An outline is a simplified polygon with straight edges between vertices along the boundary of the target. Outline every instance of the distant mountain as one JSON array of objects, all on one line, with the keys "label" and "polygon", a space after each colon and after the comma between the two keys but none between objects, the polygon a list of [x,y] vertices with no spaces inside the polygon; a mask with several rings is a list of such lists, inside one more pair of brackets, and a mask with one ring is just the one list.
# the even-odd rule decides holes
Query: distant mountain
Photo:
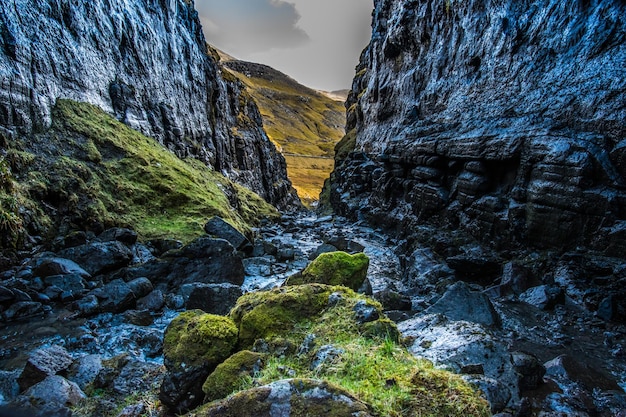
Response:
[{"label": "distant mountain", "polygon": [[269,137],[286,158],[288,174],[301,199],[306,205],[317,201],[324,181],[329,175],[333,167],[334,145],[344,136],[345,116],[344,102],[348,91],[324,92],[317,91],[302,85],[289,76],[266,65],[242,61],[220,52],[222,67],[236,76],[243,82],[260,109],[265,129]]}]

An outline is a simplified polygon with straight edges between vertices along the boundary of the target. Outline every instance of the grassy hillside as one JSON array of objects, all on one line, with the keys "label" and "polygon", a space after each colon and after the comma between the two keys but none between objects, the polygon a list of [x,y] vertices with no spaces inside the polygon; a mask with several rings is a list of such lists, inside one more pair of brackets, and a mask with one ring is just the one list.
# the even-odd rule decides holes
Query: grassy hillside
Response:
[{"label": "grassy hillside", "polygon": [[271,139],[286,158],[289,176],[301,199],[307,205],[317,201],[324,181],[329,175],[333,167],[334,145],[344,136],[345,112],[343,102],[331,98],[327,95],[303,86],[288,76],[270,67],[264,65],[235,60],[230,57],[222,56],[222,65],[243,81],[259,107],[262,115],[265,129]]},{"label": "grassy hillside", "polygon": [[[54,108],[52,127],[46,132],[29,137],[12,144],[0,166],[2,175],[2,211],[12,222],[0,227],[14,237],[3,246],[18,244],[23,232],[22,227],[28,227],[30,234],[62,233],[72,229],[94,229],[111,226],[131,226],[145,239],[163,237],[187,240],[203,233],[203,225],[212,215],[219,215],[245,232],[262,217],[277,216],[276,210],[254,193],[234,183],[195,160],[181,160],[157,142],[129,128],[95,106],[66,100],[59,100]],[[23,218],[16,219],[9,203],[22,207]]]}]

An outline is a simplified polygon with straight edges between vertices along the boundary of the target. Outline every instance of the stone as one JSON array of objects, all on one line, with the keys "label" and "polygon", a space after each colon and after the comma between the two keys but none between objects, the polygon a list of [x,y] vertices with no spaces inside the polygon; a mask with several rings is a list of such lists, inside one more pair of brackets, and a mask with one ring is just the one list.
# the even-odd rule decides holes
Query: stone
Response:
[{"label": "stone", "polygon": [[240,286],[227,283],[221,284],[205,284],[195,283],[185,285],[181,288],[181,292],[186,301],[185,308],[189,310],[198,309],[208,313],[222,315],[226,315],[235,304],[237,300],[243,293]]},{"label": "stone", "polygon": [[371,322],[379,319],[380,315],[377,307],[370,304],[360,299],[356,304],[353,309],[355,316],[357,322],[361,324]]},{"label": "stone", "polygon": [[548,310],[553,308],[558,304],[564,304],[564,294],[562,289],[556,286],[542,285],[536,287],[530,288],[519,296],[520,300],[536,307],[542,310]]},{"label": "stone", "polygon": [[3,286],[0,286],[0,303],[6,303],[14,300],[15,296],[15,294],[10,289]]},{"label": "stone", "polygon": [[325,366],[332,366],[333,361],[337,360],[337,359],[346,352],[343,349],[337,348],[331,345],[324,345],[315,351],[309,367],[313,371]]},{"label": "stone", "polygon": [[83,294],[86,290],[84,278],[81,275],[73,273],[75,274],[59,275],[55,275],[44,278],[44,283],[48,286],[52,286],[59,289],[62,292],[68,292],[72,294],[72,296],[77,297]]},{"label": "stone", "polygon": [[304,379],[290,379],[277,381],[267,385],[250,389],[231,396],[224,400],[208,404],[194,411],[198,417],[245,417],[307,415],[313,416],[320,415],[332,415],[338,417],[370,417],[376,414],[367,405],[341,388],[324,381]]},{"label": "stone", "polygon": [[38,302],[29,301],[25,301],[21,302],[17,302],[13,304],[5,310],[2,314],[2,316],[5,321],[11,321],[18,320],[35,316],[39,315],[44,313],[44,309],[42,304]]},{"label": "stone", "polygon": [[355,291],[361,287],[366,276],[369,263],[369,258],[364,254],[360,253],[353,255],[340,251],[338,252],[331,252],[322,254],[307,266],[301,275],[289,277],[284,285],[298,285],[308,283],[318,283],[332,285],[340,285],[348,287]]},{"label": "stone", "polygon": [[154,312],[160,311],[164,307],[165,303],[165,297],[162,291],[158,290],[154,290],[144,297],[137,300],[136,307],[140,310],[146,310]]},{"label": "stone", "polygon": [[532,390],[536,388],[543,383],[543,377],[546,372],[546,368],[539,361],[536,357],[522,352],[514,352],[511,354],[512,358],[513,369],[519,374],[519,379],[518,386],[521,391]]},{"label": "stone", "polygon": [[128,286],[134,295],[136,299],[146,296],[153,291],[153,286],[150,280],[144,277],[140,277],[133,280],[127,283]]},{"label": "stone", "polygon": [[440,299],[432,306],[425,311],[429,314],[436,313],[444,314],[449,320],[466,321],[477,323],[488,326],[499,326],[501,322],[500,318],[488,297],[479,292],[471,291],[466,283],[459,281],[450,287]]},{"label": "stone", "polygon": [[89,295],[95,296],[98,300],[101,312],[110,312],[119,313],[131,308],[135,305],[136,298],[129,284],[120,279],[116,279],[102,287],[94,290]]},{"label": "stone", "polygon": [[137,242],[138,236],[137,232],[127,228],[112,228],[106,230],[98,236],[98,240],[103,242],[118,241],[125,244],[129,246],[133,245]]},{"label": "stone", "polygon": [[61,372],[66,370],[72,365],[73,361],[72,357],[62,346],[54,345],[47,348],[38,349],[31,354],[18,380],[21,391],[24,391],[30,387],[42,381],[49,376],[56,375]]},{"label": "stone", "polygon": [[69,407],[77,405],[82,400],[86,398],[85,393],[75,384],[58,375],[51,375],[35,385],[32,386],[20,396],[16,402],[19,404],[24,404],[32,407],[42,415],[63,415],[70,412]]},{"label": "stone", "polygon": [[409,297],[391,289],[388,289],[378,292],[373,295],[373,298],[380,302],[383,306],[384,310],[409,311],[412,309],[412,303]]},{"label": "stone", "polygon": [[92,276],[75,262],[69,259],[59,258],[44,258],[43,260],[37,261],[33,270],[34,274],[43,278],[51,276],[64,275],[78,275],[84,278],[89,278]]},{"label": "stone", "polygon": [[129,265],[132,258],[132,253],[129,248],[119,241],[110,241],[108,242],[95,242],[66,249],[59,252],[59,256],[70,259],[83,267],[87,272],[93,276],[112,271]]},{"label": "stone", "polygon": [[88,354],[76,359],[68,371],[68,380],[75,383],[84,391],[90,384],[93,383],[99,373],[103,368],[102,359],[100,355],[92,354]]},{"label": "stone", "polygon": [[245,252],[251,253],[253,249],[252,245],[246,237],[231,225],[218,216],[214,216],[205,224],[204,229],[206,233],[216,238],[224,239],[231,243],[235,249]]},{"label": "stone", "polygon": [[81,316],[90,316],[98,313],[101,309],[100,304],[97,297],[92,294],[82,298],[82,299],[76,301],[73,305],[73,309],[77,311]]},{"label": "stone", "polygon": [[204,402],[209,402],[224,398],[239,388],[246,377],[252,377],[264,368],[266,355],[246,350],[243,350],[232,355],[217,367],[206,379],[202,387],[203,392],[205,393]]},{"label": "stone", "polygon": [[309,260],[313,260],[323,253],[334,252],[338,251],[338,248],[330,244],[326,243],[323,243],[317,247],[316,248],[309,256]]}]

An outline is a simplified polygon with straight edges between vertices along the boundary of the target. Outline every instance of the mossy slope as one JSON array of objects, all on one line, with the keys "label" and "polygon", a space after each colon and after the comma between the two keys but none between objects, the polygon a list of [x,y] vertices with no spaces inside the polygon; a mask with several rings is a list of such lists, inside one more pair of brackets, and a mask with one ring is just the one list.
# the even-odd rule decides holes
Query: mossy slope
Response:
[{"label": "mossy slope", "polygon": [[320,254],[312,263],[308,265],[300,275],[295,275],[291,277],[286,281],[286,285],[296,285],[308,283],[318,283],[330,285],[342,285],[356,291],[362,286],[366,276],[369,263],[369,258],[364,253],[358,253],[353,255],[340,251]]},{"label": "mossy slope", "polygon": [[[84,229],[117,225],[129,226],[137,230],[143,238],[170,237],[187,240],[202,234],[202,227],[208,218],[216,214],[245,232],[262,217],[279,215],[274,208],[248,189],[233,183],[196,160],[181,160],[158,142],[129,128],[94,105],[59,99],[53,111],[53,123],[49,131],[13,142],[7,156],[13,172],[19,180],[19,186],[30,203],[46,213],[48,222],[56,225],[51,232],[63,232],[73,228]],[[41,229],[33,233],[44,233]]]}]

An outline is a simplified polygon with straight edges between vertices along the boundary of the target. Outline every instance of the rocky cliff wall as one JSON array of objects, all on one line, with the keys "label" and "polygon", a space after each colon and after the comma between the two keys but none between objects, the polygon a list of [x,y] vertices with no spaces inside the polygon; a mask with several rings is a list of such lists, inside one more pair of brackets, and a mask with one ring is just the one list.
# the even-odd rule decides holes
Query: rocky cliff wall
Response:
[{"label": "rocky cliff wall", "polygon": [[348,137],[357,137],[354,147],[345,141],[352,153],[338,160],[332,177],[331,200],[336,211],[390,226],[424,224],[469,232],[472,236],[497,246],[518,244],[564,248],[582,245],[620,256],[626,252],[626,5],[625,1],[486,0],[375,0],[372,41],[362,55],[348,103]]},{"label": "rocky cliff wall", "polygon": [[269,141],[262,128],[260,114],[237,80],[223,78],[215,58],[207,48],[192,0],[96,0],[84,1],[62,0],[0,0],[0,130],[7,136],[42,130],[51,124],[51,109],[58,97],[91,103],[99,106],[130,126],[157,139],[181,157],[196,157],[233,179],[247,186],[278,207],[286,207],[297,200],[287,176],[284,159]]}]

